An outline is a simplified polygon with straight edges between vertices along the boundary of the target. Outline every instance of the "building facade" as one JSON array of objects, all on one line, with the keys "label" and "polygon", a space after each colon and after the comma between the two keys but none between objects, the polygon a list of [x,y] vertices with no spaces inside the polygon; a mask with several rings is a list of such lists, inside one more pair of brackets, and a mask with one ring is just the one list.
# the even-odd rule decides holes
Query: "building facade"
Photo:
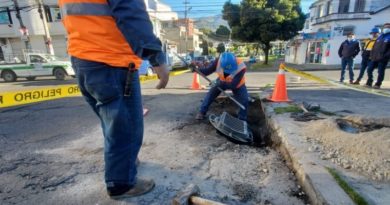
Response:
[{"label": "building facade", "polygon": [[[340,64],[340,59],[338,55],[338,50],[342,42],[346,40],[346,35],[351,32],[355,33],[357,39],[361,41],[367,39],[372,28],[377,27],[382,27],[383,23],[390,22],[390,0],[317,0],[311,5],[310,10],[305,23],[304,28],[296,38],[289,42],[287,47],[285,61],[289,63],[300,64],[312,64],[335,65]],[[362,60],[360,54],[356,59],[357,64]]]},{"label": "building facade", "polygon": [[[56,0],[42,0],[42,7],[43,19],[41,19],[38,4],[39,0],[18,0],[20,16],[25,29],[23,29],[17,16],[17,9],[15,9],[14,1],[8,0],[10,1],[0,1],[0,61],[12,61],[13,57],[23,55],[23,50],[25,49],[42,51],[50,53],[51,46],[55,55],[61,57],[68,57],[67,50],[67,35],[62,23],[62,15]],[[161,21],[169,19],[178,19],[177,13],[173,12],[169,6],[161,3],[157,0],[145,0],[146,6],[150,17],[154,27],[154,33],[163,40]],[[50,39],[45,37],[50,34]]]},{"label": "building facade", "polygon": [[203,34],[199,30],[195,28],[193,20],[189,19],[180,19],[176,20],[162,21],[162,26],[164,33],[164,38],[177,43],[177,49],[178,53],[190,53],[192,52],[201,53],[200,43],[200,36]]}]

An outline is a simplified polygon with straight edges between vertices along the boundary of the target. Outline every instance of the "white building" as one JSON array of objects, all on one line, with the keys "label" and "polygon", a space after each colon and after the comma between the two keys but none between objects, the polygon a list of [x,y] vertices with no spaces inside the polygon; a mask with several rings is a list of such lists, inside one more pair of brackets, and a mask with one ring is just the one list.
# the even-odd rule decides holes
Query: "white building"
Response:
[{"label": "white building", "polygon": [[[336,65],[340,64],[340,59],[338,55],[338,50],[342,42],[346,40],[346,35],[351,32],[355,33],[357,39],[361,40],[369,38],[369,33],[373,27],[380,27],[385,23],[390,21],[390,0],[316,0],[311,6],[304,28],[299,36],[290,42],[287,49],[285,59],[287,63],[302,64],[313,64]],[[361,54],[356,59],[356,63],[360,63],[361,59]]]},{"label": "white building", "polygon": [[[27,48],[26,42],[27,36],[22,35],[19,21],[16,17],[16,11],[13,1],[9,0],[5,1],[0,1],[0,60],[8,60],[16,56],[22,55],[22,50]],[[43,51],[48,51],[45,35],[44,23],[40,17],[37,5],[38,0],[18,0],[21,14],[21,18],[28,32],[29,49]],[[66,32],[61,21],[62,16],[56,0],[41,0],[43,1],[45,17],[47,23],[48,31],[51,37],[51,42],[54,48],[55,55],[62,57],[67,57],[67,39]],[[178,19],[177,13],[173,12],[168,6],[161,3],[157,0],[145,0],[146,5],[149,15],[154,26],[154,32],[158,37],[162,38],[161,25],[161,20],[174,19]],[[165,12],[160,12],[161,10]]]}]

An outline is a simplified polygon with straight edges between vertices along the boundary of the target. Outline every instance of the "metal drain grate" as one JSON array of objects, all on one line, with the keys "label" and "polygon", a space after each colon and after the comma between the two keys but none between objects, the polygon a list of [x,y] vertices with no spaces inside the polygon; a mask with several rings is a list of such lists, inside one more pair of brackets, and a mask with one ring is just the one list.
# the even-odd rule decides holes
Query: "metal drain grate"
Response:
[{"label": "metal drain grate", "polygon": [[232,116],[226,112],[225,112],[221,115],[220,120],[220,122],[223,126],[228,127],[233,131],[240,133],[246,133],[247,131],[247,129],[246,122]]},{"label": "metal drain grate", "polygon": [[247,122],[236,118],[230,115],[226,112],[225,112],[220,116],[218,117],[214,115],[210,115],[210,121],[213,126],[219,131],[229,138],[239,142],[242,143],[249,143],[249,144],[253,142],[253,135],[251,131],[248,128]]}]

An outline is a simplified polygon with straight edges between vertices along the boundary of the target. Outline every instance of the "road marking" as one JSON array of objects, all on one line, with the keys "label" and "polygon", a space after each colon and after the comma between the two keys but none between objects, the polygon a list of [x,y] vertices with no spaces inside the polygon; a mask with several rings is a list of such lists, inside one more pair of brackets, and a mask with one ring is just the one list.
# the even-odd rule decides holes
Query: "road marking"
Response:
[{"label": "road marking", "polygon": [[[42,88],[30,90],[17,91],[0,93],[0,108],[10,107],[15,106],[33,103],[51,100],[63,98],[67,97],[71,97],[82,96],[79,87],[75,83],[71,85],[62,85]],[[140,76],[140,82],[143,83],[159,79],[157,75],[153,75],[151,76]],[[183,74],[190,70],[181,71],[171,72],[169,76],[175,76]]]},{"label": "road marking", "polygon": [[340,87],[346,88],[357,91],[373,94],[382,96],[386,97],[390,97],[390,93],[385,91],[381,90],[374,89],[361,86],[341,83],[337,81],[332,80],[313,75],[299,70],[283,65],[281,65],[281,69],[282,68],[289,72],[307,79],[322,83],[333,85]]}]

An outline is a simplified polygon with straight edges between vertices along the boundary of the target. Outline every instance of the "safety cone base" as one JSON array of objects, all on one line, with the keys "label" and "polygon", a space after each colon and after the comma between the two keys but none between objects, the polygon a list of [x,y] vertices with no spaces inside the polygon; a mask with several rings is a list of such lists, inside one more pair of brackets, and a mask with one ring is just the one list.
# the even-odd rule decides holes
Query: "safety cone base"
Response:
[{"label": "safety cone base", "polygon": [[272,99],[272,96],[270,96],[266,99],[272,102],[291,102],[293,101],[287,98],[288,99],[281,99],[283,100],[277,99]]},{"label": "safety cone base", "polygon": [[192,90],[199,90],[204,89],[202,85],[200,83],[199,75],[198,73],[194,73],[193,78],[192,84],[190,88]]}]

